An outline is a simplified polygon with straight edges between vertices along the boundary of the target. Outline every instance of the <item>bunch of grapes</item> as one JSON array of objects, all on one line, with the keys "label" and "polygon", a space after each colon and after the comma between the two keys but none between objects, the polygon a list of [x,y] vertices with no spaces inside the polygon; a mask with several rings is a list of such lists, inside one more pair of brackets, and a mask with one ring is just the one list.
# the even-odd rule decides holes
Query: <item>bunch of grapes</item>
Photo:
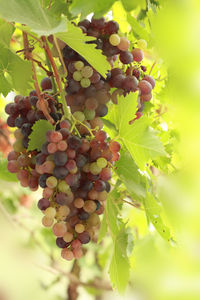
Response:
[{"label": "bunch of grapes", "polygon": [[[111,70],[105,79],[95,70],[89,65],[85,59],[67,45],[62,50],[64,62],[68,71],[66,91],[67,92],[66,99],[67,103],[70,107],[72,112],[77,119],[92,129],[99,127],[100,130],[103,126],[100,117],[104,117],[108,111],[107,104],[111,99],[114,104],[117,104],[118,96],[125,95],[128,93],[139,91],[137,117],[142,116],[142,112],[144,108],[144,102],[150,101],[152,97],[152,90],[155,86],[155,81],[153,77],[146,74],[146,67],[140,64],[144,57],[143,51],[130,45],[129,41],[126,37],[118,35],[119,27],[118,22],[112,21],[106,22],[104,18],[98,19],[93,18],[91,21],[87,20],[80,21],[78,25],[86,35],[93,36],[96,40],[88,42],[96,44],[96,48],[102,50],[102,52],[107,58],[111,66]],[[141,40],[137,45],[143,44],[144,47],[145,41]],[[87,131],[81,125],[81,131]]]},{"label": "bunch of grapes", "polygon": [[[7,119],[7,124],[11,127],[17,127],[14,133],[16,140],[13,145],[13,150],[8,155],[8,170],[12,173],[17,173],[17,177],[23,187],[29,187],[33,191],[38,190],[38,177],[39,175],[35,169],[35,157],[38,152],[36,151],[27,151],[29,141],[29,137],[32,131],[32,127],[37,120],[46,119],[43,113],[37,105],[38,99],[36,91],[31,91],[28,97],[24,97],[20,95],[15,96],[14,103],[10,103],[6,105],[5,110],[9,116]],[[45,104],[47,107],[52,118],[53,118],[56,123],[62,116],[60,112],[58,112],[57,103],[52,100],[53,98],[47,93],[45,96]],[[51,80],[48,78],[44,78],[41,82],[41,86],[43,90],[51,90]]]},{"label": "bunch of grapes", "polygon": [[62,248],[61,255],[64,259],[69,260],[81,257],[83,253],[81,248],[82,244],[87,244],[94,235],[96,226],[100,223],[99,215],[103,213],[103,203],[106,199],[111,186],[108,181],[112,178],[112,162],[119,159],[120,144],[115,141],[107,142],[107,134],[103,131],[97,131],[94,139],[90,140],[70,133],[70,123],[66,120],[62,120],[59,125],[60,129],[56,131],[48,131],[46,137],[47,141],[43,144],[42,151],[36,157],[36,170],[40,175],[39,180],[39,184],[43,189],[43,198],[39,200],[38,206],[44,214],[42,221],[43,225],[47,227],[52,227],[53,232],[57,238],[56,241],[58,247]]},{"label": "bunch of grapes", "polygon": [[141,117],[145,102],[150,101],[152,97],[152,90],[156,84],[152,76],[146,74],[146,67],[141,65],[144,55],[141,49],[133,47],[127,38],[120,35],[118,23],[111,21],[106,22],[104,18],[98,19],[93,18],[91,22],[87,20],[80,21],[78,25],[85,34],[97,38],[87,43],[94,43],[97,49],[101,49],[112,67],[105,79],[80,55],[63,42],[61,47],[63,58],[67,71],[65,91],[67,104],[70,108],[72,114],[70,120],[64,119],[62,112],[62,105],[57,103],[51,94],[52,85],[50,78],[44,78],[41,83],[46,109],[55,122],[55,129],[46,133],[46,140],[40,151],[28,151],[29,137],[32,131],[32,126],[37,120],[46,119],[38,104],[38,97],[35,91],[31,92],[28,97],[16,96],[14,102],[6,105],[6,111],[9,115],[7,122],[10,127],[17,127],[15,133],[16,141],[13,146],[14,150],[8,154],[8,171],[16,173],[23,187],[29,186],[34,191],[40,186],[43,190],[43,198],[39,200],[38,205],[43,214],[42,222],[45,227],[50,227],[57,238],[56,243],[61,250],[61,256],[68,261],[83,256],[82,244],[86,244],[93,238],[100,221],[99,216],[104,212],[104,203],[111,188],[109,182],[112,176],[112,170],[114,163],[120,159],[120,144],[110,139],[103,130],[103,123],[102,119],[108,112],[107,103],[112,102],[117,105],[118,96],[139,91],[138,102],[138,110],[135,117],[130,123]]}]

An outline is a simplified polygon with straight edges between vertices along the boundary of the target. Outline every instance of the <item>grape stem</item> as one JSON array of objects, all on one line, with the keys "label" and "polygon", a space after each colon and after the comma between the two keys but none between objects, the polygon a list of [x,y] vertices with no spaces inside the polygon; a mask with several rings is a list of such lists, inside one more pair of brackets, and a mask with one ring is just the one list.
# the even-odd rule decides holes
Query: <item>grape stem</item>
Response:
[{"label": "grape stem", "polygon": [[41,110],[44,114],[47,120],[52,124],[54,124],[55,123],[52,117],[49,115],[48,108],[45,102],[44,97],[41,93],[37,79],[36,70],[34,62],[32,56],[32,51],[30,51],[29,47],[29,43],[27,33],[23,31],[23,38],[24,48],[25,50],[24,55],[27,60],[31,60],[32,64],[33,77],[35,89],[38,97],[39,98],[38,105]]},{"label": "grape stem", "polygon": [[66,103],[65,94],[64,89],[63,91],[62,86],[58,71],[53,57],[47,41],[45,36],[42,36],[41,38],[43,42],[43,47],[46,53],[51,65],[55,76],[56,82],[57,83],[60,95],[63,106],[64,112],[66,118],[70,118],[71,115]]},{"label": "grape stem", "polygon": [[155,67],[156,63],[156,60],[151,67],[150,71],[149,72],[149,76],[152,72],[154,67]]},{"label": "grape stem", "polygon": [[94,134],[93,134],[91,129],[86,125],[77,119],[76,120],[72,114],[72,118],[75,124],[78,123],[85,127],[89,132],[92,138],[94,138]]}]

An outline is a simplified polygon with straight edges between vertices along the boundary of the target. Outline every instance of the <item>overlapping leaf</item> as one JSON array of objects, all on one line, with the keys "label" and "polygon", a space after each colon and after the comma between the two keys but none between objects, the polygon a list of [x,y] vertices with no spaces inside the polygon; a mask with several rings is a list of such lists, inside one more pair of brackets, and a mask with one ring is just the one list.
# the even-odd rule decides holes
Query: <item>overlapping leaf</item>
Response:
[{"label": "overlapping leaf", "polygon": [[38,149],[36,150],[41,150],[41,148],[43,144],[46,140],[46,135],[47,131],[52,130],[54,129],[53,125],[52,125],[46,120],[39,120],[34,124],[32,128],[32,132],[29,137],[30,141],[29,142],[28,151]]}]

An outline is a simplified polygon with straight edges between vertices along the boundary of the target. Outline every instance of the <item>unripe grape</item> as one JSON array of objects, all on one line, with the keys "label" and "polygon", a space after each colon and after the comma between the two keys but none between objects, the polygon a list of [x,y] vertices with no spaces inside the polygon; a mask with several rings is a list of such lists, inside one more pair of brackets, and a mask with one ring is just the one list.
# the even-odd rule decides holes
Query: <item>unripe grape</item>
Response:
[{"label": "unripe grape", "polygon": [[69,214],[70,212],[70,210],[68,206],[65,205],[60,207],[59,208],[57,212],[56,216],[59,220],[63,220],[64,221]]},{"label": "unripe grape", "polygon": [[98,175],[101,171],[102,169],[98,166],[96,162],[95,162],[91,164],[90,165],[89,169],[92,174],[94,175]]},{"label": "unripe grape", "polygon": [[118,34],[112,34],[109,38],[109,40],[110,44],[114,46],[118,46],[120,42],[120,38]]},{"label": "unripe grape", "polygon": [[58,185],[58,189],[60,192],[67,193],[69,190],[69,185],[63,180],[59,182]]},{"label": "unripe grape", "polygon": [[76,81],[81,81],[81,80],[83,77],[80,71],[75,71],[73,74],[73,79]]},{"label": "unripe grape", "polygon": [[51,176],[47,178],[46,183],[47,187],[51,188],[52,189],[56,187],[58,182],[56,178],[53,176]]},{"label": "unripe grape", "polygon": [[94,119],[95,115],[95,110],[91,110],[85,109],[84,111],[84,115],[86,120],[90,120]]},{"label": "unripe grape", "polygon": [[85,78],[90,78],[93,74],[93,69],[89,66],[85,66],[81,71],[82,76]]},{"label": "unripe grape", "polygon": [[76,61],[74,64],[75,69],[79,71],[83,69],[84,65],[85,64],[81,61]]},{"label": "unripe grape", "polygon": [[98,226],[96,225],[100,224],[100,220],[99,215],[98,215],[95,213],[91,215],[87,221],[88,224],[92,226]]},{"label": "unripe grape", "polygon": [[83,80],[82,78],[80,82],[81,86],[81,87],[85,88],[89,87],[91,83],[89,79],[87,78],[83,78]]},{"label": "unripe grape", "polygon": [[97,159],[97,163],[98,167],[103,168],[105,168],[107,165],[107,160],[104,158],[102,157]]},{"label": "unripe grape", "polygon": [[52,207],[48,207],[44,212],[45,216],[49,218],[54,218],[56,214],[56,209]]},{"label": "unripe grape", "polygon": [[141,39],[137,41],[138,48],[145,49],[147,48],[147,44],[146,40],[142,39]]},{"label": "unripe grape", "polygon": [[79,111],[77,111],[73,113],[74,118],[80,121],[81,122],[83,122],[85,120],[85,116],[83,112]]}]

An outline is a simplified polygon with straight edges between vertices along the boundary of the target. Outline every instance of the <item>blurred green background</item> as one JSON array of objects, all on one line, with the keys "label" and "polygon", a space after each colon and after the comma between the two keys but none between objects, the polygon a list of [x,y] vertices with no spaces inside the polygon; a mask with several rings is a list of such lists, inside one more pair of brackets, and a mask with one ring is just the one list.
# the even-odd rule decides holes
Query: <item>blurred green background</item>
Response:
[{"label": "blurred green background", "polygon": [[[167,108],[163,116],[163,124],[175,129],[178,139],[174,146],[173,161],[178,171],[167,176],[160,174],[157,178],[159,197],[165,207],[167,219],[173,229],[176,242],[172,245],[167,244],[152,228],[148,228],[143,210],[130,207],[124,209],[124,215],[138,236],[131,259],[132,268],[130,284],[124,296],[111,291],[105,292],[100,297],[95,289],[79,286],[79,300],[103,299],[150,300],[200,300],[200,167],[200,0],[179,0],[163,1],[161,8],[157,9],[155,14],[151,9],[148,14],[153,41],[150,49],[145,52],[151,62],[157,61],[151,75],[159,79],[166,78],[156,91],[154,98]],[[59,252],[54,245],[54,239],[47,229],[41,229],[41,214],[37,211],[36,204],[41,192],[32,193],[29,200],[33,202],[30,210],[19,204],[20,195],[29,192],[21,188],[18,183],[8,182],[0,180],[0,300],[28,300],[42,299],[55,300],[67,299],[66,291],[68,278],[65,273],[70,272],[71,264],[62,261]],[[81,261],[81,278],[91,280],[95,277],[109,279],[106,270],[102,272],[95,264],[95,254],[99,257],[101,266],[106,265],[106,258],[110,256],[111,242],[108,237],[101,248],[90,244],[87,254]],[[120,11],[116,19],[126,31],[126,13]],[[4,118],[3,108],[7,100],[1,100],[1,117]],[[118,2],[116,3],[113,11],[117,14]]]}]

